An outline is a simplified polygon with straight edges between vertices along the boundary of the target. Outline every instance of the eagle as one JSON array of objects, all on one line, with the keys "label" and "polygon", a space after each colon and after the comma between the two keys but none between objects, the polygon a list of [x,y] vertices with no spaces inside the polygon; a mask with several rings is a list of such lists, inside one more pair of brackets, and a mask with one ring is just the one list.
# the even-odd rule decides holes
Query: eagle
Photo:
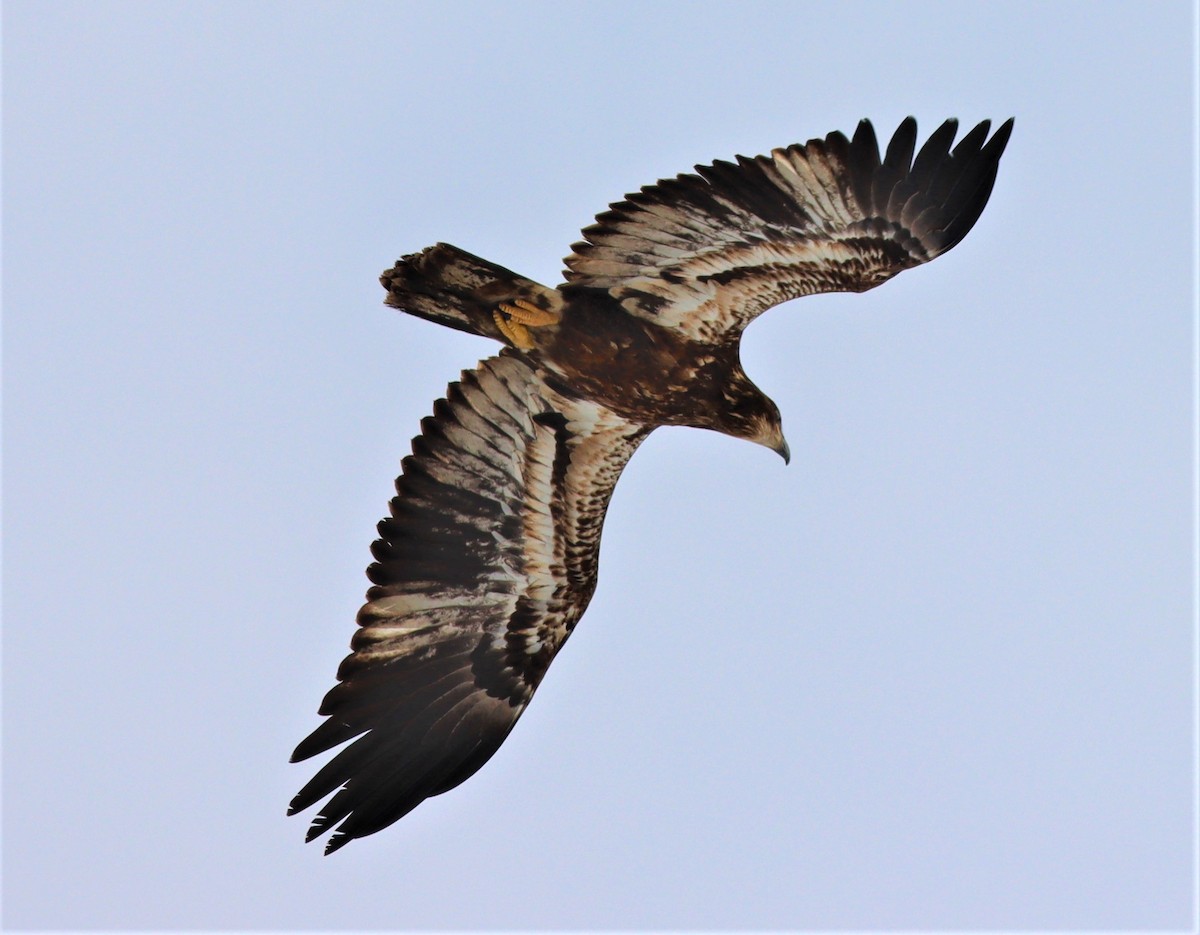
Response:
[{"label": "eagle", "polygon": [[990,121],[982,121],[955,143],[957,120],[947,120],[917,149],[917,122],[910,116],[899,125],[882,156],[871,122],[862,120],[851,138],[837,132],[760,156],[713,163],[631,193],[598,216],[565,260],[564,283],[552,289],[443,242],[403,258],[381,275],[386,304],[409,314],[501,342],[503,349],[454,381],[421,424],[372,548],[368,591],[347,656],[318,712],[326,719],[294,750],[293,763],[344,745],[295,796],[287,813],[299,813],[331,795],[310,825],[307,841],[332,831],[325,853],[391,825],[427,798],[453,789],[481,768],[508,736],[594,595],[603,520],[617,480],[642,441],[658,426],[693,426],[752,441],[790,458],[779,409],[745,374],[739,356],[742,332],[762,311],[788,300],[817,293],[866,291],[953,248],[975,224],[989,198],[1014,121],[1007,120],[989,138]]}]

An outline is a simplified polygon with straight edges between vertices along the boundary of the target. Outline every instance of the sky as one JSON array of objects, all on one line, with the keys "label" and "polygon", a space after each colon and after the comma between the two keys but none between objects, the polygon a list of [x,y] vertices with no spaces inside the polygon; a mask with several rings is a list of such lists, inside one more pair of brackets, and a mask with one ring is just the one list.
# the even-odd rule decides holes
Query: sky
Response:
[{"label": "sky", "polygon": [[[404,930],[408,929],[1183,930],[1194,922],[1194,6],[1186,2],[1126,3],[124,3],[9,0],[3,5],[4,279],[3,925],[14,929]],[[511,738],[475,778],[327,859],[284,808],[313,767],[287,763],[348,647],[373,537],[410,439],[448,382],[494,350],[492,343],[385,309],[376,276],[400,255],[445,240],[552,286],[578,230],[623,193],[716,158],[755,154],[872,119],[881,137],[912,113],[925,135],[945,118],[1017,120],[991,200],[974,230],[950,253],[867,294],[809,297],[767,312],[745,334],[744,367],[781,408],[793,459],[699,429],[661,429],[641,447],[618,485],[606,524],[598,594]]]}]

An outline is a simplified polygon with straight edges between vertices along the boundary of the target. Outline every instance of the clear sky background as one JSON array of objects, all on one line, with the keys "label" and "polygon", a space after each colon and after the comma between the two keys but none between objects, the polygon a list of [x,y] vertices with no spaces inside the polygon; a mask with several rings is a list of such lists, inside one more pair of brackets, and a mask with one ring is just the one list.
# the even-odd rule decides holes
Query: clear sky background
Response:
[{"label": "clear sky background", "polygon": [[[1187,928],[1193,914],[1192,341],[1193,6],[1189,3],[64,3],[4,3],[4,923],[11,928]],[[344,654],[364,589],[369,544],[412,434],[448,381],[494,349],[490,343],[386,310],[376,276],[398,256],[443,239],[552,285],[581,226],[623,193],[715,158],[763,152],[871,119],[885,138],[910,113],[926,136],[944,117],[1017,119],[990,205],[955,251],[864,296],[811,297],[768,312],[745,336],[745,369],[781,407],[794,459],[700,430],[660,430],[641,448],[618,486],[607,524],[597,597],[512,737],[475,779],[328,859],[284,809],[312,768],[287,764]]]}]

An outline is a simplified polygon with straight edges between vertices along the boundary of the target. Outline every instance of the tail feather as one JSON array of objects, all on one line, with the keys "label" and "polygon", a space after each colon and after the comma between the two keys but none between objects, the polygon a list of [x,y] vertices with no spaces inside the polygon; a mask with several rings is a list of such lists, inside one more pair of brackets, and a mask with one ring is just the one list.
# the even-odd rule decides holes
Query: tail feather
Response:
[{"label": "tail feather", "polygon": [[440,243],[420,252],[402,257],[395,266],[381,274],[380,281],[388,293],[384,303],[410,314],[460,330],[506,341],[493,319],[493,313],[500,303],[522,298],[545,310],[560,310],[562,299],[560,293],[451,245]]}]

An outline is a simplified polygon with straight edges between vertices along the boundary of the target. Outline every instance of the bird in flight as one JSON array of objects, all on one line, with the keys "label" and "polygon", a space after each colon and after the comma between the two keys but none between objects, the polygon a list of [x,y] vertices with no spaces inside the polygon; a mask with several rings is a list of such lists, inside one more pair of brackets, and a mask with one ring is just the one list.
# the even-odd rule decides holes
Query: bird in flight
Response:
[{"label": "bird in flight", "polygon": [[954,144],[958,122],[948,119],[916,150],[917,124],[911,116],[900,124],[882,156],[870,121],[861,121],[851,139],[838,132],[753,158],[719,161],[628,195],[596,218],[566,259],[565,283],[552,289],[445,243],[402,258],[381,276],[387,304],[410,314],[502,342],[501,352],[462,374],[422,422],[373,547],[368,590],[351,648],[318,712],[326,718],[293,752],[295,763],[349,742],[294,796],[288,813],[295,815],[331,795],[309,827],[308,841],[332,831],[325,853],[394,823],[420,803],[467,780],[495,753],[529,703],[546,670],[580,619],[595,591],[602,522],[617,479],[640,443],[659,425],[707,428],[766,446],[789,460],[778,408],[748,377],[740,364],[740,338],[747,325],[770,306],[813,293],[862,292],[952,249],[976,223],[990,195],[1013,120],[989,135],[990,121],[982,121]]}]

